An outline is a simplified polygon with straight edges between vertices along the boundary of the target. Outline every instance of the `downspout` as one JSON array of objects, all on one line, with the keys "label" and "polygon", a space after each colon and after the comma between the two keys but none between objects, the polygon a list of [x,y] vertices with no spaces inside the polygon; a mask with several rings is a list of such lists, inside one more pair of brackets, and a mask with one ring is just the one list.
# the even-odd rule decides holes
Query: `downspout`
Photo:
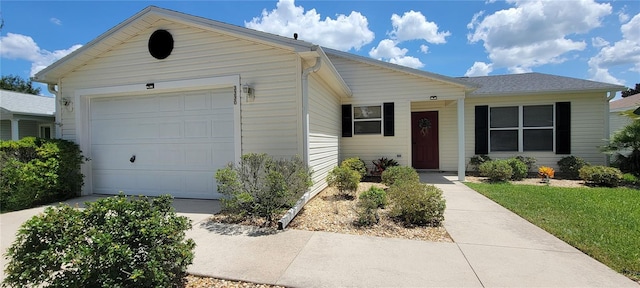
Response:
[{"label": "downspout", "polygon": [[[605,113],[604,114],[604,139],[607,139],[607,143],[610,138],[610,125],[609,121],[610,113],[609,102],[615,97],[616,93],[615,91],[610,91],[606,93],[610,94],[606,97],[604,108]],[[609,166],[610,162],[610,155],[605,154],[605,166]]]},{"label": "downspout", "polygon": [[[310,165],[310,159],[309,136],[309,107],[308,78],[309,74],[317,72],[321,66],[321,57],[317,57],[314,66],[308,68],[303,71],[302,76],[302,99],[303,133],[303,158],[304,162]],[[316,50],[318,46],[314,46],[311,50]]]},{"label": "downspout", "polygon": [[[302,75],[302,97],[303,143],[303,161],[310,167],[309,131],[309,107],[308,78],[309,74],[317,72],[320,68],[321,64],[321,57],[317,56],[314,66],[313,66],[303,70]],[[296,203],[293,207],[288,210],[285,214],[278,222],[278,229],[282,230],[287,226],[300,211],[304,205],[310,200],[310,195],[308,190]],[[310,50],[316,51],[319,46],[313,46]]]},{"label": "downspout", "polygon": [[59,92],[56,88],[57,84],[52,84],[48,83],[47,88],[48,92],[54,95],[55,103],[55,121],[54,125],[55,133],[55,138],[59,139],[62,138],[62,131],[61,125],[62,127],[61,121],[62,123],[61,114],[61,110],[59,106],[59,98],[58,96]]}]

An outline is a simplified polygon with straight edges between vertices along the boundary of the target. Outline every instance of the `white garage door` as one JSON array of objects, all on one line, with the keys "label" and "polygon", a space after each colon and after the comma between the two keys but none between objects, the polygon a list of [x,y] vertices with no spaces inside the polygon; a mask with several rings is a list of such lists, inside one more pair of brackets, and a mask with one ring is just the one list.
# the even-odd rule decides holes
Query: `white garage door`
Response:
[{"label": "white garage door", "polygon": [[233,90],[230,88],[204,91],[125,97],[95,98],[91,102],[91,121],[90,126],[93,192],[100,194],[116,194],[122,191],[126,194],[154,196],[165,194],[170,194],[178,198],[200,198],[204,199],[219,198],[214,177],[216,170],[223,167],[234,160],[234,115]]}]

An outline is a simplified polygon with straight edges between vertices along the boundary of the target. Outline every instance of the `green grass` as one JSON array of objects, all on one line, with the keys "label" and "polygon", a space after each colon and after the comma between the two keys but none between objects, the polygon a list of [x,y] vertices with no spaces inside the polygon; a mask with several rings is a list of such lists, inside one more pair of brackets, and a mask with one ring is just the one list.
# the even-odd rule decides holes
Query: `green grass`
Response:
[{"label": "green grass", "polygon": [[568,188],[526,185],[514,185],[507,183],[494,184],[464,183],[468,186],[580,250],[615,270],[636,281],[640,280],[640,190],[625,188]]}]

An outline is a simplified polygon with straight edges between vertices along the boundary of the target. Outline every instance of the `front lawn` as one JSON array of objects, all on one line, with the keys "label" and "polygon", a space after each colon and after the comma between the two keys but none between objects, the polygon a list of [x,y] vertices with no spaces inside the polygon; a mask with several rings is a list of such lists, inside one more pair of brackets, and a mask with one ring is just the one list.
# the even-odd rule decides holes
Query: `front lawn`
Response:
[{"label": "front lawn", "polygon": [[636,281],[640,280],[640,190],[625,188],[572,188],[526,185],[474,183],[464,183],[468,186],[568,243],[615,270]]}]

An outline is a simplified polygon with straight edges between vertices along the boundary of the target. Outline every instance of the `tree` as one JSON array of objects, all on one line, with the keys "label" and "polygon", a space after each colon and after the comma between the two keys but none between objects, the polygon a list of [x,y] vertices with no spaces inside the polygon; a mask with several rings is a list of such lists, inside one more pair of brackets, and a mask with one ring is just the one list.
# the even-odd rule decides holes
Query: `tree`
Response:
[{"label": "tree", "polygon": [[621,94],[622,98],[634,95],[640,93],[640,83],[636,83],[634,89],[630,88],[629,87],[627,91],[622,91]]},{"label": "tree", "polygon": [[619,131],[614,134],[607,145],[600,148],[605,153],[612,155],[616,155],[614,162],[612,164],[624,172],[632,173],[636,175],[640,175],[640,120],[636,119]]},{"label": "tree", "polygon": [[40,91],[40,88],[34,88],[31,80],[25,80],[19,76],[13,75],[7,75],[1,77],[0,84],[0,89],[19,92],[28,94],[39,95]]}]

